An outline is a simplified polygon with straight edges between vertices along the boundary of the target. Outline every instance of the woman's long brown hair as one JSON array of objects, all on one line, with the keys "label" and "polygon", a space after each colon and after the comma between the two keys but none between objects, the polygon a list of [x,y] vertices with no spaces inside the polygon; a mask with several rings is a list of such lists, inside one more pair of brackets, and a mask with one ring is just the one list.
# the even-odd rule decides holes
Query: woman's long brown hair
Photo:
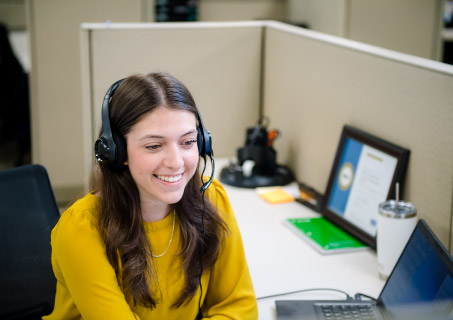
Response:
[{"label": "woman's long brown hair", "polygon": [[[152,265],[151,247],[144,230],[141,212],[139,192],[127,166],[115,170],[98,164],[95,170],[93,190],[99,192],[100,198],[98,226],[101,237],[105,245],[108,259],[115,271],[120,286],[131,295],[135,303],[150,308],[155,308],[157,300],[152,291],[158,281]],[[221,238],[228,229],[215,208],[206,198],[204,216],[202,217],[203,208],[200,173],[197,171],[187,185],[181,200],[174,205],[181,231],[182,249],[180,253],[186,281],[180,296],[173,307],[178,307],[190,300],[197,293],[201,269],[207,271],[213,267],[218,256]],[[125,79],[116,90],[110,102],[110,119],[112,130],[123,140],[137,122],[156,108],[163,107],[190,111],[198,118],[198,113],[193,97],[184,85],[169,74],[161,73],[151,73],[147,75],[134,75]]]}]

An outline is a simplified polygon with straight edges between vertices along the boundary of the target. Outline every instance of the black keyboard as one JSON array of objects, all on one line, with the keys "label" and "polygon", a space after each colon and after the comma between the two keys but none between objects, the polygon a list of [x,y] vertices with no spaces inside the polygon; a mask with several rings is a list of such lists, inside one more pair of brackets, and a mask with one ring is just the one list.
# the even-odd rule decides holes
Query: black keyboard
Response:
[{"label": "black keyboard", "polygon": [[318,306],[324,315],[325,319],[334,319],[336,320],[341,319],[354,320],[358,319],[363,320],[370,320],[377,319],[374,311],[372,306],[364,304],[362,305],[342,305],[337,304],[333,305],[320,305]]}]

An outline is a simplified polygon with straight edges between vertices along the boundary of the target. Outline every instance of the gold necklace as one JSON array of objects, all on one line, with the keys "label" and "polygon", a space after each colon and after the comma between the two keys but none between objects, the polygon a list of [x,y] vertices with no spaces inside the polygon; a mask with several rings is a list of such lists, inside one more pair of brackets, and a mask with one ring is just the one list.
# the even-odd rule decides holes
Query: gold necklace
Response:
[{"label": "gold necklace", "polygon": [[152,257],[157,258],[163,256],[168,250],[171,244],[173,238],[175,226],[175,211],[173,211],[173,224],[172,231],[171,235],[170,240],[167,247],[163,253],[159,255],[156,255],[152,254]]}]

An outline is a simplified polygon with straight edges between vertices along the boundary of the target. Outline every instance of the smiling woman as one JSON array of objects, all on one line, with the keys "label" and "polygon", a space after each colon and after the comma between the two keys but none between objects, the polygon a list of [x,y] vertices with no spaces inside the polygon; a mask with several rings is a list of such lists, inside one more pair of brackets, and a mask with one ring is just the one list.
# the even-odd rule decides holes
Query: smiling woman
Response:
[{"label": "smiling woman", "polygon": [[199,158],[209,156],[213,160],[209,133],[204,128],[193,98],[185,86],[175,78],[165,73],[153,73],[146,75],[133,75],[112,85],[104,98],[102,117],[103,127],[95,146],[98,163],[93,190],[66,210],[52,233],[52,262],[57,280],[57,293],[54,312],[43,319],[60,319],[73,318],[94,319],[190,319],[200,318],[257,319],[257,305],[238,227],[226,193],[218,181],[212,179],[205,183],[198,171]]},{"label": "smiling woman", "polygon": [[177,110],[164,107],[159,107],[143,117],[136,123],[126,137],[128,160],[124,163],[129,166],[129,170],[139,190],[142,212],[147,213],[143,217],[145,221],[158,221],[165,217],[170,210],[171,205],[179,201],[182,197],[186,186],[196,171],[199,157],[196,142],[197,134],[196,125],[196,118],[192,112],[183,110]]}]

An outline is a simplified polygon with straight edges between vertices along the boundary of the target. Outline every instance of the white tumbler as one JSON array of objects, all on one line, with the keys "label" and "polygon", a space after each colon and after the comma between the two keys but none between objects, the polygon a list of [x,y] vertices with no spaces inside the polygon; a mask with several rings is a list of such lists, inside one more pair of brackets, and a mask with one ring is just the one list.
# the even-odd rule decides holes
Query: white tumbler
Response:
[{"label": "white tumbler", "polygon": [[377,255],[379,275],[384,280],[388,278],[416,225],[416,217],[417,211],[415,205],[409,202],[392,200],[390,200],[379,204],[379,211],[377,229]]}]

